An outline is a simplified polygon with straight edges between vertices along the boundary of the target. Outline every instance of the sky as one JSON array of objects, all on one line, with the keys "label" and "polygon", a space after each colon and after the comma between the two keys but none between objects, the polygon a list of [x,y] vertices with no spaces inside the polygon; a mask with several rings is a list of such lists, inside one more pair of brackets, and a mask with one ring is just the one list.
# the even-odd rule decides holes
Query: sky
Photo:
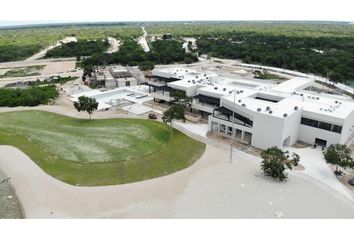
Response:
[{"label": "sky", "polygon": [[161,0],[61,0],[1,0],[1,4],[0,25],[16,25],[21,24],[72,22],[141,21],[175,21],[198,20],[314,20],[337,21],[354,21],[354,0],[241,0]]}]

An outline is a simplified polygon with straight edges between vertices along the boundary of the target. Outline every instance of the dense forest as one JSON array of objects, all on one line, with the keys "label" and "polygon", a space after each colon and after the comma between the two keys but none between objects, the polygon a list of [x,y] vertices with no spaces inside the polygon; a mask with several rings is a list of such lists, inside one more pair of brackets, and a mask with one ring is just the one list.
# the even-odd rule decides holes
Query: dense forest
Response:
[{"label": "dense forest", "polygon": [[[237,58],[249,63],[258,63],[266,65],[288,68],[329,77],[333,80],[347,83],[354,80],[354,49],[354,24],[335,22],[249,22],[166,22],[124,23],[77,25],[32,27],[8,29],[0,29],[0,62],[19,60],[25,59],[46,47],[67,36],[76,36],[78,40],[97,39],[103,39],[109,36],[115,37],[125,42],[118,53],[104,54],[100,51],[77,48],[71,55],[79,56],[93,54],[93,56],[83,62],[84,65],[116,63],[126,65],[139,65],[144,62],[147,67],[150,63],[159,64],[167,64],[173,62],[183,62],[190,63],[197,60],[195,55],[184,53],[179,41],[158,41],[150,43],[152,51],[148,53],[144,53],[139,45],[133,40],[142,35],[141,26],[145,26],[149,35],[170,33],[176,38],[181,37],[196,37],[199,50],[199,54],[207,54],[218,57]],[[51,54],[64,49],[57,49],[49,54]]]},{"label": "dense forest", "polygon": [[125,25],[117,24],[115,25],[82,25],[52,26],[34,27],[18,28],[0,29],[0,62],[15,61],[22,60],[31,56],[43,49],[68,36],[74,36],[79,40],[86,40],[103,39],[111,36],[120,39],[124,38],[137,37],[143,34],[140,27],[135,25]]},{"label": "dense forest", "polygon": [[45,87],[40,87],[18,88],[0,88],[0,107],[5,107],[28,106],[36,106],[42,104],[46,104],[52,99],[56,98],[59,94],[55,87],[56,86],[43,86]]},{"label": "dense forest", "polygon": [[36,54],[40,47],[39,45],[29,45],[21,46],[11,45],[1,46],[0,44],[0,62],[5,62],[12,61],[21,60],[27,57]]},{"label": "dense forest", "polygon": [[252,63],[284,68],[328,77],[332,80],[337,82],[350,83],[354,78],[354,37],[298,37],[263,34],[252,32],[246,33],[233,32],[233,33],[218,35],[203,35],[197,40],[198,50],[200,54],[207,54],[211,56],[222,58],[240,59],[246,63]]},{"label": "dense forest", "polygon": [[48,51],[46,54],[45,58],[52,58],[69,57],[73,57],[90,56],[94,54],[98,54],[103,53],[109,48],[109,44],[107,40],[103,39],[104,40],[80,40],[76,42],[70,42],[54,48]]},{"label": "dense forest", "polygon": [[101,65],[114,64],[118,64],[134,66],[139,65],[142,63],[150,62],[156,64],[170,64],[176,62],[184,62],[189,63],[193,62],[198,61],[197,56],[191,53],[186,53],[182,46],[182,42],[175,40],[159,40],[155,41],[150,44],[151,50],[150,52],[144,52],[140,45],[136,41],[132,40],[126,40],[120,48],[119,52],[114,53],[110,54],[96,54],[89,58],[84,59],[81,63],[82,67],[87,67]]}]

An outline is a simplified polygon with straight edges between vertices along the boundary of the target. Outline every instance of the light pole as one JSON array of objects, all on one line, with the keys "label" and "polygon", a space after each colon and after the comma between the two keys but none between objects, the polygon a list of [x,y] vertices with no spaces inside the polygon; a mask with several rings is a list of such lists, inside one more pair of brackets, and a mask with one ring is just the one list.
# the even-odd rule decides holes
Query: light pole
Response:
[{"label": "light pole", "polygon": [[230,143],[230,156],[229,163],[232,163],[233,151],[233,138],[235,137],[236,131],[234,131],[234,122],[235,108],[236,102],[235,104],[236,98],[236,90],[235,88],[233,92],[234,96],[233,101],[232,118],[232,123],[231,125],[232,129]]}]

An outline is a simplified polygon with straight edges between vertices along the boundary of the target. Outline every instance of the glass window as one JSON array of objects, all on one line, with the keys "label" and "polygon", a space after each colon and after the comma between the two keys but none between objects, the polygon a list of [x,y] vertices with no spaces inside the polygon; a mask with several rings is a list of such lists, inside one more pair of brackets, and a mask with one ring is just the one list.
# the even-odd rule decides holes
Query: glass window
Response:
[{"label": "glass window", "polygon": [[332,131],[337,133],[341,133],[342,131],[342,126],[334,125],[332,125]]},{"label": "glass window", "polygon": [[301,124],[314,127],[318,127],[319,122],[318,121],[306,118],[303,117],[301,120]]},{"label": "glass window", "polygon": [[319,122],[319,126],[317,126],[321,129],[323,129],[329,131],[331,130],[331,124],[323,122]]}]

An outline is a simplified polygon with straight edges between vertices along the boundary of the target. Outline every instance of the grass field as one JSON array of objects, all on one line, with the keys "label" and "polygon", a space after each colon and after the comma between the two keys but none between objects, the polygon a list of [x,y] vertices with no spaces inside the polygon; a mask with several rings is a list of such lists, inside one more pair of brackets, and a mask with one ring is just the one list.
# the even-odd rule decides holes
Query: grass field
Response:
[{"label": "grass field", "polygon": [[8,78],[19,77],[36,76],[40,75],[41,70],[43,70],[45,66],[46,65],[34,65],[36,66],[17,67],[9,69],[0,69],[0,78]]},{"label": "grass field", "polygon": [[77,119],[42,111],[20,111],[18,112],[4,113],[0,114],[0,144],[14,146],[20,149],[45,171],[52,176],[69,184],[86,186],[109,185],[140,181],[168,174],[188,167],[198,160],[204,151],[205,145],[174,129],[172,135],[170,127],[156,121],[137,119],[113,119],[95,120]]}]

